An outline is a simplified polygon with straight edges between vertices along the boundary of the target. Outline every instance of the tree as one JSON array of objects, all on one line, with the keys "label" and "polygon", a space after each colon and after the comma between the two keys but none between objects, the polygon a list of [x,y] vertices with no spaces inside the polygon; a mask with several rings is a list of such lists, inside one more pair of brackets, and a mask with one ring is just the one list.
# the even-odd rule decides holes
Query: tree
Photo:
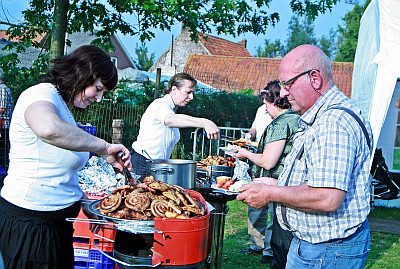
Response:
[{"label": "tree", "polygon": [[345,15],[342,19],[344,22],[344,26],[339,25],[338,30],[337,53],[334,61],[349,62],[353,62],[354,60],[356,50],[358,41],[358,36],[361,18],[366,8],[370,2],[370,0],[367,0],[363,6],[362,6],[357,3],[355,4],[353,9]]},{"label": "tree", "polygon": [[154,63],[155,57],[155,53],[151,53],[150,58],[148,55],[148,50],[145,43],[141,43],[140,45],[136,44],[135,52],[136,54],[137,60],[135,60],[135,63],[140,70],[148,71],[150,68]]},{"label": "tree", "polygon": [[300,17],[296,15],[291,17],[288,28],[288,37],[286,40],[286,44],[282,44],[280,40],[278,39],[272,42],[267,39],[264,43],[264,47],[259,46],[256,53],[256,57],[267,57],[271,58],[280,56],[284,56],[287,52],[296,47],[302,44],[309,44],[318,45],[331,59],[335,53],[335,41],[336,33],[331,29],[327,38],[324,34],[319,40],[315,38],[314,29],[314,25],[312,20],[306,17]]},{"label": "tree", "polygon": [[314,26],[312,21],[306,17],[302,17],[295,15],[290,18],[288,29],[288,36],[286,40],[286,44],[282,44],[280,40],[278,39],[272,42],[266,39],[264,43],[264,48],[258,47],[256,57],[270,57],[284,56],[287,52],[296,47],[302,44],[311,44],[316,45],[318,41],[315,37],[314,32]]},{"label": "tree", "polygon": [[267,39],[264,42],[264,47],[258,46],[257,49],[256,53],[256,57],[262,57],[273,58],[277,57],[282,56],[285,54],[285,46],[282,44],[281,43],[280,39],[276,39],[276,40],[272,42]]},{"label": "tree", "polygon": [[327,37],[324,35],[320,38],[318,42],[321,49],[329,58],[333,59],[334,56],[336,51],[335,40],[336,36],[336,32],[332,29],[330,29],[328,37]]},{"label": "tree", "polygon": [[49,55],[50,59],[53,59],[63,55],[64,49],[65,35],[67,28],[67,15],[69,3],[68,0],[56,0],[55,3],[53,21],[54,26],[50,29],[51,35],[51,44],[54,44],[50,48]]},{"label": "tree", "polygon": [[[96,34],[103,42],[96,40],[94,44],[102,44],[110,36],[118,31],[125,35],[140,36],[141,41],[149,40],[154,37],[154,29],[169,30],[172,25],[179,23],[190,30],[192,39],[197,39],[197,32],[210,33],[213,29],[219,34],[229,34],[235,36],[247,32],[251,32],[257,35],[263,34],[270,25],[274,25],[279,19],[279,15],[275,12],[271,14],[268,10],[271,0],[183,0],[149,1],[127,0],[107,0],[106,4],[99,0],[75,0],[71,2],[67,0],[31,0],[29,9],[23,12],[24,22],[20,24],[13,24],[8,21],[0,21],[1,24],[10,26],[9,33],[13,36],[27,36],[26,40],[31,40],[36,34],[50,33],[55,36],[50,37],[51,42],[46,49],[54,52],[50,58],[61,56],[64,47],[63,28],[66,24],[66,33],[85,31]],[[340,0],[320,0],[311,2],[308,0],[291,0],[290,5],[293,11],[313,19],[319,14],[331,9]],[[136,19],[135,23],[128,23],[125,17],[132,14]]]},{"label": "tree", "polygon": [[[3,70],[8,74],[15,74],[15,77],[9,75],[9,79],[16,82],[17,93],[24,89],[17,82],[21,80],[18,64],[20,62],[15,52],[22,52],[27,47],[34,46],[48,53],[42,53],[31,69],[24,69],[24,75],[30,79],[22,81],[31,85],[37,82],[37,77],[45,71],[49,61],[63,55],[65,43],[70,45],[70,41],[65,39],[65,33],[84,32],[94,34],[98,37],[91,43],[110,51],[112,47],[109,37],[118,32],[124,35],[139,36],[142,42],[153,39],[155,29],[170,30],[171,26],[180,23],[190,31],[192,39],[196,40],[198,32],[206,33],[229,34],[235,36],[242,33],[251,32],[257,35],[265,33],[266,29],[279,21],[279,13],[268,11],[271,0],[175,0],[155,1],[133,0],[29,0],[30,7],[23,11],[23,22],[15,23],[8,19],[2,20],[0,24],[8,27],[7,32],[11,38],[18,38],[18,42],[11,42],[6,46],[5,50],[15,49],[13,53],[0,57],[0,65],[9,67],[9,70]],[[314,0],[312,4],[307,0],[291,0],[290,4],[293,12],[314,18],[319,14],[331,9],[340,0]],[[47,34],[47,38],[41,43],[33,41],[37,37]],[[133,22],[128,21],[128,16],[136,18]],[[12,64],[8,64],[7,59],[13,59]]]},{"label": "tree", "polygon": [[308,44],[317,45],[317,40],[314,33],[314,25],[312,20],[306,17],[301,18],[301,17],[295,15],[291,17],[289,22],[288,33],[288,37],[286,47],[287,52],[300,45],[304,44]]}]

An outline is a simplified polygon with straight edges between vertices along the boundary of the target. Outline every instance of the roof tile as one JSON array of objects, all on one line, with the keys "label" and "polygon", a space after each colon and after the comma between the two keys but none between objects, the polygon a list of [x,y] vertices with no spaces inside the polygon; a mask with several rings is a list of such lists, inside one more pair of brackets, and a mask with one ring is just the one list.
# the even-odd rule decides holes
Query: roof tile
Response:
[{"label": "roof tile", "polygon": [[[256,94],[259,89],[264,88],[269,81],[278,79],[278,70],[281,58],[267,58],[245,57],[225,56],[209,55],[191,54],[183,71],[190,74],[195,78],[203,82],[216,88],[225,90],[229,92],[236,92],[243,89],[254,89]],[[351,94],[351,84],[353,67],[353,63],[332,62],[332,70],[336,84],[349,98]]]},{"label": "roof tile", "polygon": [[[44,34],[36,34],[35,39],[34,37],[33,41],[39,43],[45,38],[46,34],[47,33],[42,33]],[[10,36],[6,32],[6,30],[0,30],[0,40],[2,39],[8,41]],[[11,41],[16,42],[18,42],[19,38],[18,37],[14,37]]]},{"label": "roof tile", "polygon": [[236,56],[245,57],[251,57],[251,55],[243,45],[241,42],[237,43],[233,42],[217,37],[211,35],[199,34],[199,38],[200,42],[204,45],[211,55]]}]

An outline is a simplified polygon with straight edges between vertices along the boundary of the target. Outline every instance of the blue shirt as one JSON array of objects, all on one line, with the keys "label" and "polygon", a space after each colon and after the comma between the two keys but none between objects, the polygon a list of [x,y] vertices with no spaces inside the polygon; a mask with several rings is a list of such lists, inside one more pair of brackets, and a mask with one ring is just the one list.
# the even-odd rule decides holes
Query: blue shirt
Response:
[{"label": "blue shirt", "polygon": [[0,112],[0,117],[4,120],[2,128],[9,128],[12,114],[13,106],[13,102],[11,90],[3,83],[0,83],[0,108],[4,109],[4,112]]},{"label": "blue shirt", "polygon": [[[357,114],[365,125],[372,142],[372,132],[369,122],[344,94],[335,87],[329,90],[305,113],[300,117],[300,129],[294,136],[293,149],[286,159],[284,170],[277,181],[279,186],[283,186],[288,179],[288,186],[296,186],[306,184],[312,187],[331,188],[343,190],[346,194],[343,202],[335,212],[305,212],[287,207],[287,216],[289,227],[285,226],[282,218],[281,205],[277,206],[277,213],[278,221],[284,229],[290,229],[298,238],[313,243],[318,243],[347,237],[355,232],[368,216],[370,208],[370,183],[369,178],[370,150],[363,132],[357,121],[348,113],[342,110],[328,108],[332,106],[340,106],[349,108]],[[298,152],[304,145],[304,152],[297,158]]]}]

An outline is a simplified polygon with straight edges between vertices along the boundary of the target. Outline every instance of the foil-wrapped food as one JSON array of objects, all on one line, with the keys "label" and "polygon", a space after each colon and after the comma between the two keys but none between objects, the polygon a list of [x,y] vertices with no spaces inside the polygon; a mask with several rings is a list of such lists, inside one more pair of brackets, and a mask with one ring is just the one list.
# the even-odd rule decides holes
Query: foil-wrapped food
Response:
[{"label": "foil-wrapped food", "polygon": [[113,167],[103,159],[96,156],[92,156],[88,161],[82,169],[77,172],[80,186],[83,192],[90,195],[98,196],[102,196],[107,195],[118,186],[124,184],[125,180],[124,176],[120,173],[115,173]]}]

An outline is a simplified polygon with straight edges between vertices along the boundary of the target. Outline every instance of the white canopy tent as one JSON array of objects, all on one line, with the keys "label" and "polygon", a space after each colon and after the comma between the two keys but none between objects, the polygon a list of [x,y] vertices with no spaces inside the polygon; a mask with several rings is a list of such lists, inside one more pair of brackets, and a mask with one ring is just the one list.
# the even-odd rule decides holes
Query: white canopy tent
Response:
[{"label": "white canopy tent", "polygon": [[400,1],[396,0],[372,0],[363,15],[361,21],[357,48],[354,62],[354,66],[352,82],[352,99],[368,116],[370,120],[374,137],[374,151],[377,146],[383,149],[384,156],[390,168],[393,162],[393,150],[396,132],[397,112],[396,103],[400,96],[400,85],[398,81],[400,75]]}]

